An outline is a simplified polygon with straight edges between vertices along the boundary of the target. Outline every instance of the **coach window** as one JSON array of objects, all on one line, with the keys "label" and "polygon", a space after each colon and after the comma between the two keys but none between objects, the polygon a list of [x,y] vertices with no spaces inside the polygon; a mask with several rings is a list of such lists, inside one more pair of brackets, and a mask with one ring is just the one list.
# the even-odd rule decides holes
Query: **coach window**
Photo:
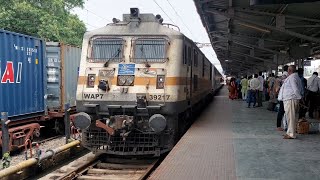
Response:
[{"label": "coach window", "polygon": [[194,66],[197,67],[198,67],[198,51],[197,53],[196,49],[194,49]]},{"label": "coach window", "polygon": [[203,56],[202,61],[202,77],[204,77],[205,71],[205,58]]},{"label": "coach window", "polygon": [[156,39],[138,39],[135,41],[134,54],[134,60],[136,63],[155,62],[165,62],[167,58],[166,57],[166,48],[167,40],[159,38],[154,38]]},{"label": "coach window", "polygon": [[123,50],[124,40],[119,38],[112,39],[110,38],[95,38],[97,39],[92,39],[90,43],[91,43],[91,52],[89,57],[88,60],[92,62],[103,62],[112,61],[119,62],[123,57]]},{"label": "coach window", "polygon": [[188,65],[191,65],[192,60],[191,59],[191,55],[192,51],[191,53],[191,47],[188,47],[188,58],[187,56],[188,60]]},{"label": "coach window", "polygon": [[183,64],[187,64],[187,47],[188,46],[184,45],[183,54]]}]

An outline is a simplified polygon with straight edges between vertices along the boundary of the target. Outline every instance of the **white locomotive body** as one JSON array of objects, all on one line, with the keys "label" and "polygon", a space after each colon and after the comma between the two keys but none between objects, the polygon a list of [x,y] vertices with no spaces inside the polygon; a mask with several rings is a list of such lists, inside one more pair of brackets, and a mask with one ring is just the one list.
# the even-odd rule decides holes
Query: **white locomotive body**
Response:
[{"label": "white locomotive body", "polygon": [[114,19],[114,23],[110,24],[105,27],[86,33],[83,42],[77,92],[77,111],[79,112],[74,121],[75,125],[83,130],[83,145],[94,152],[121,155],[159,155],[172,149],[179,137],[190,124],[194,113],[201,110],[210,100],[214,91],[220,87],[220,74],[194,43],[180,32],[165,26],[162,22],[162,18],[158,15],[148,14],[139,14],[137,8],[131,8],[131,14],[123,14],[123,22]]}]

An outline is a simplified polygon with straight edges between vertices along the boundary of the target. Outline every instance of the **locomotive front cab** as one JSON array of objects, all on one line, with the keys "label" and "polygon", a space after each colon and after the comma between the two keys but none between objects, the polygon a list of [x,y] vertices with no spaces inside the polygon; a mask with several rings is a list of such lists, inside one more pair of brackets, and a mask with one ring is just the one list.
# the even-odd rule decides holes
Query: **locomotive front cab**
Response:
[{"label": "locomotive front cab", "polygon": [[[170,38],[163,33],[159,33],[159,28],[164,28],[157,20],[155,16],[148,14],[144,16],[140,16],[139,26],[123,25],[123,22],[117,25],[113,24],[104,28],[105,34],[97,33],[92,32],[84,42],[82,58],[78,88],[77,93],[77,109],[80,113],[75,118],[74,125],[83,130],[83,145],[94,152],[122,155],[154,155],[159,156],[160,154],[170,150],[174,144],[173,135],[176,131],[170,115],[172,109],[168,113],[167,104],[176,100],[177,96],[174,95],[172,88],[167,87],[176,78],[170,78],[168,72],[169,58],[174,51],[170,50],[172,47]],[[145,32],[152,31],[158,32],[151,35]],[[130,34],[133,27],[135,33]],[[123,34],[117,34],[114,32],[123,32]],[[153,18],[156,22],[149,22]],[[144,19],[147,23],[142,23]]]}]

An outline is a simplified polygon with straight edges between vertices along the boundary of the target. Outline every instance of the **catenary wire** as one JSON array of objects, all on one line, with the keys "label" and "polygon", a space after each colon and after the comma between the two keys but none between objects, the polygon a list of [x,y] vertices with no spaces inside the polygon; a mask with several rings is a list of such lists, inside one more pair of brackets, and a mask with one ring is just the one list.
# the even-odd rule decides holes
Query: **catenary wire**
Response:
[{"label": "catenary wire", "polygon": [[176,24],[170,17],[163,9],[155,0],[153,0],[154,2],[161,10],[169,19],[173,24]]},{"label": "catenary wire", "polygon": [[109,20],[97,14],[86,8],[84,8],[85,10],[98,17],[105,20],[109,21]]},{"label": "catenary wire", "polygon": [[195,38],[194,34],[192,32],[189,28],[185,23],[183,19],[179,14],[174,7],[170,2],[169,0],[166,0],[175,13],[181,21],[183,25],[184,25],[193,37]]}]

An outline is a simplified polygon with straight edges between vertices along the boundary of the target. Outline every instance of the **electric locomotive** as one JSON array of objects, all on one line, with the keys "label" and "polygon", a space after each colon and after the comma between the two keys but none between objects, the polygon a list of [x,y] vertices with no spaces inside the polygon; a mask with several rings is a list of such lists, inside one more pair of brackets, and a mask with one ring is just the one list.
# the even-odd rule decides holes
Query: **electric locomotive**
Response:
[{"label": "electric locomotive", "polygon": [[82,130],[82,144],[95,153],[103,153],[128,156],[145,155],[157,156],[171,150],[188,125],[193,114],[204,106],[212,98],[213,92],[218,88],[221,75],[193,42],[181,33],[176,26],[164,23],[160,15],[146,14],[140,14],[138,8],[130,8],[130,14],[124,14],[122,21],[114,18],[112,23],[104,27],[86,33],[83,39],[82,52],[77,91],[77,109],[78,113],[74,121],[75,126]]}]

